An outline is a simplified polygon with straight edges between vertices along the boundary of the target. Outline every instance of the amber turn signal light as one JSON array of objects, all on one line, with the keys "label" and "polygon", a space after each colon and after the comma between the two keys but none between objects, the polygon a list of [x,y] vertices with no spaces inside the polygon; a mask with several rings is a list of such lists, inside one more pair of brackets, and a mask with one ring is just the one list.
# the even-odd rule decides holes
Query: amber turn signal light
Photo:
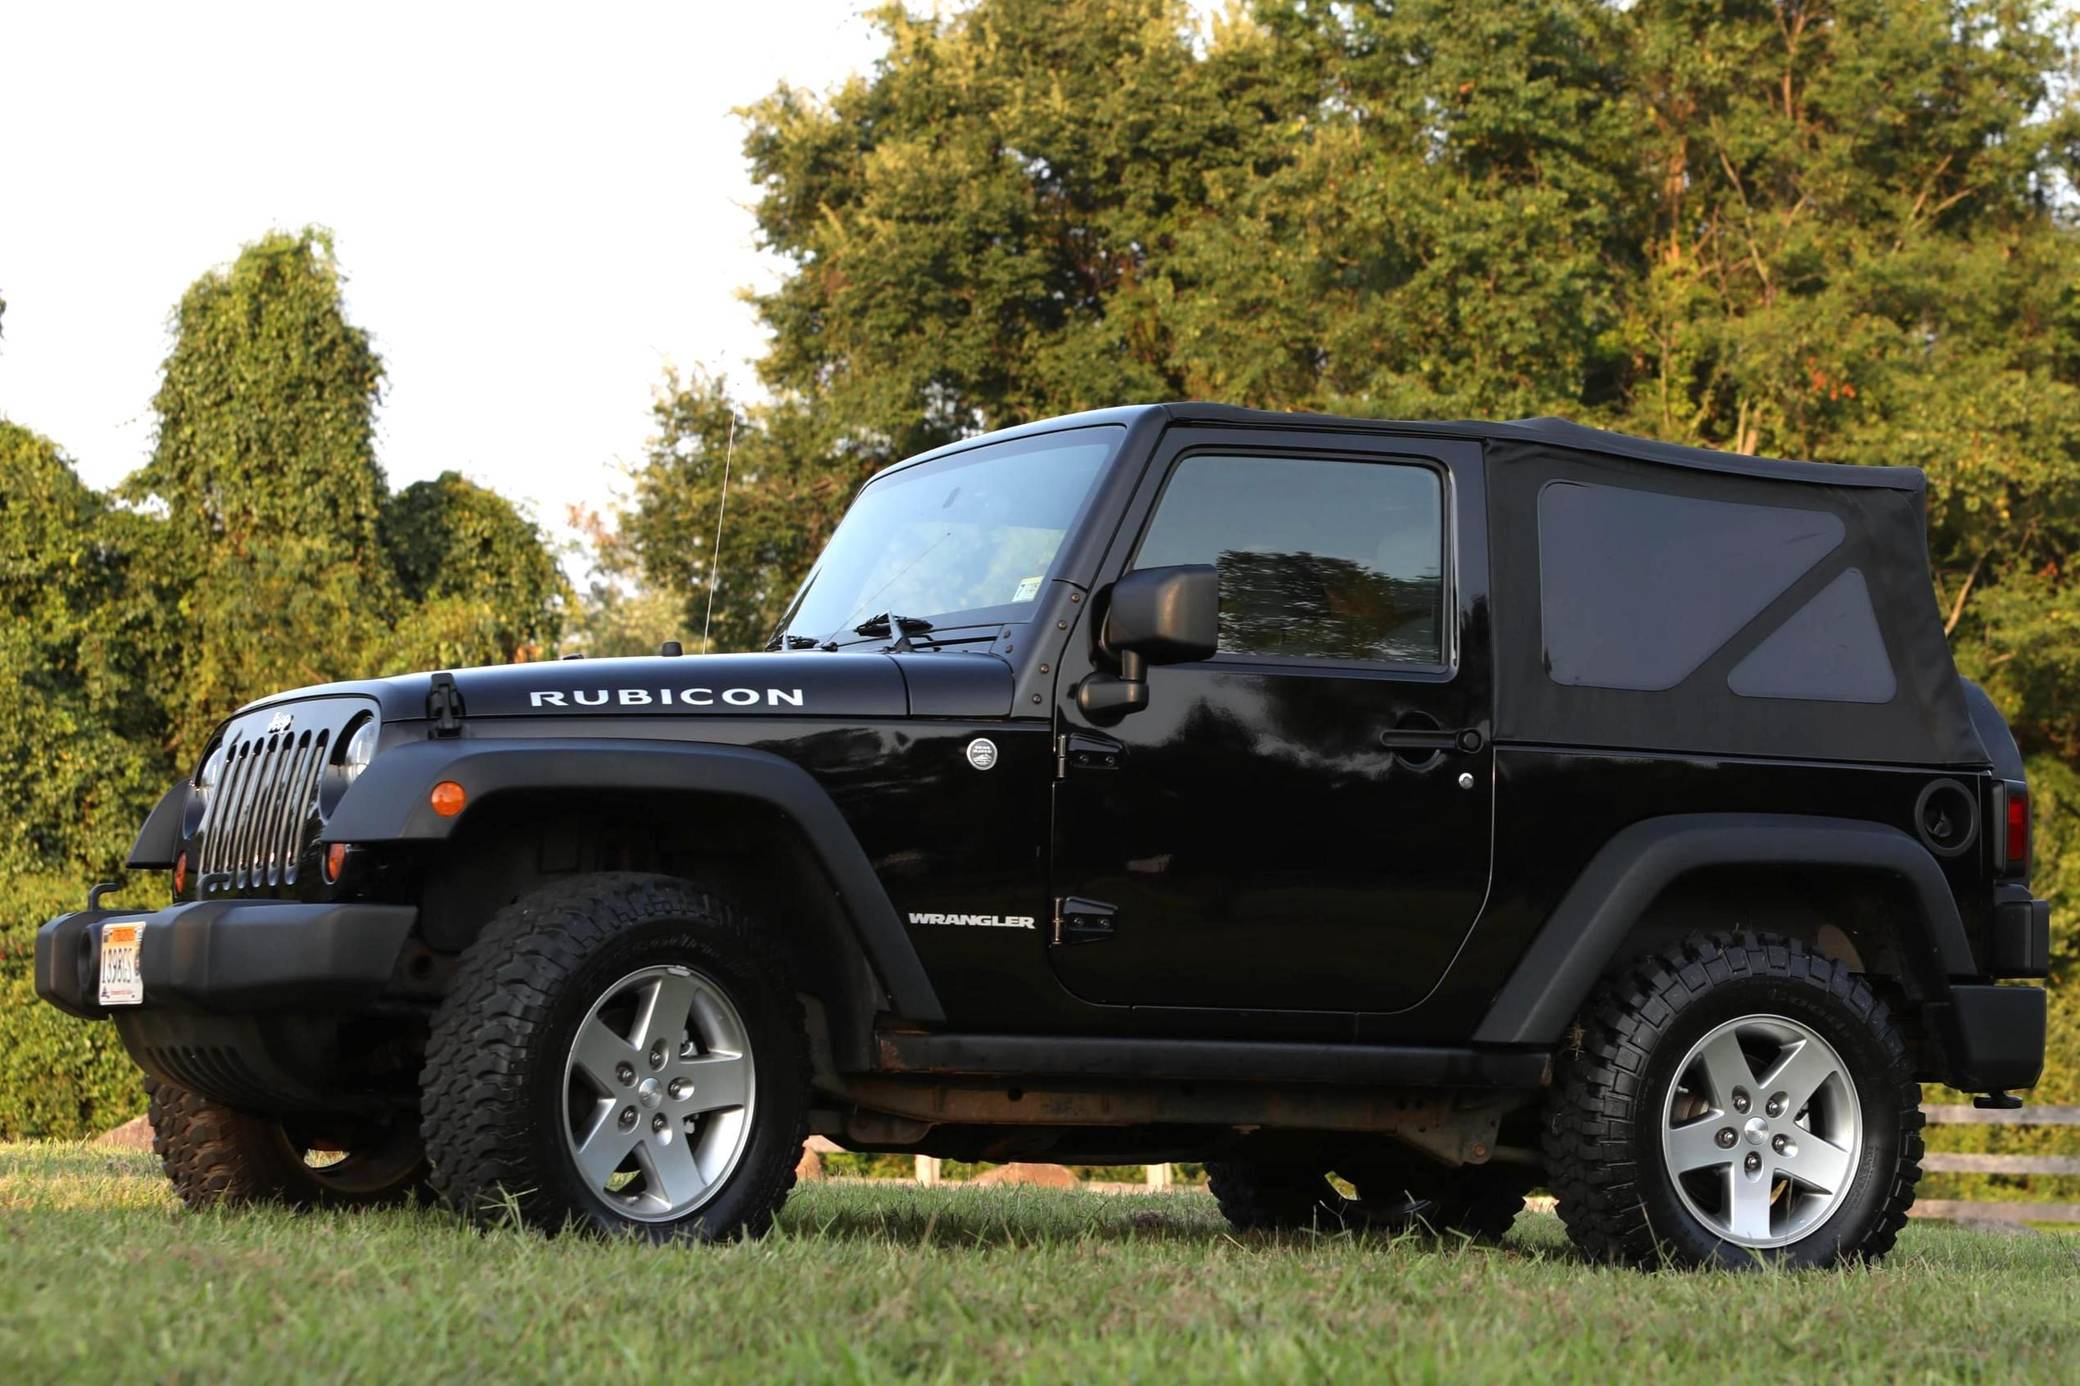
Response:
[{"label": "amber turn signal light", "polygon": [[172,871],[172,884],[174,896],[178,897],[185,893],[185,887],[187,882],[188,860],[184,851],[177,855]]},{"label": "amber turn signal light", "polygon": [[325,881],[329,884],[337,884],[342,877],[350,848],[347,843],[334,843],[327,846],[323,866]]},{"label": "amber turn signal light", "polygon": [[461,785],[453,781],[442,781],[434,786],[430,795],[430,804],[435,813],[443,817],[454,817],[462,811],[466,802],[466,793]]}]

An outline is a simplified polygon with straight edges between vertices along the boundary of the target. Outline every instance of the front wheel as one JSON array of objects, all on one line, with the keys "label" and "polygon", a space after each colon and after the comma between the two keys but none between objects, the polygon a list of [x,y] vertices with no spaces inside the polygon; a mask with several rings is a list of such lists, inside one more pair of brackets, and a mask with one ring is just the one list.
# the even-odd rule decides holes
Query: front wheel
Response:
[{"label": "front wheel", "polygon": [[509,1207],[543,1230],[579,1227],[708,1240],[762,1234],[791,1188],[803,1141],[806,1097],[805,1048],[799,1007],[780,960],[730,905],[689,881],[613,872],[539,890],[497,915],[466,953],[429,1041],[423,1088],[424,1127],[436,1187],[448,1202],[483,1218]]},{"label": "front wheel", "polygon": [[427,1163],[415,1125],[405,1118],[274,1118],[244,1113],[169,1082],[147,1078],[148,1118],[153,1131],[153,1149],[176,1193],[190,1209],[275,1203],[297,1208],[390,1206],[419,1200],[427,1193]]},{"label": "front wheel", "polygon": [[1798,1267],[1879,1258],[1891,1247],[1913,1201],[1922,1150],[1919,1090],[1900,1030],[1865,978],[1788,938],[1691,939],[1673,957],[1649,959],[1610,981],[1586,1007],[1550,1100],[1545,1136],[1548,1173],[1562,1219],[1575,1243],[1594,1258],[1645,1265],[1746,1266],[1765,1259]]}]

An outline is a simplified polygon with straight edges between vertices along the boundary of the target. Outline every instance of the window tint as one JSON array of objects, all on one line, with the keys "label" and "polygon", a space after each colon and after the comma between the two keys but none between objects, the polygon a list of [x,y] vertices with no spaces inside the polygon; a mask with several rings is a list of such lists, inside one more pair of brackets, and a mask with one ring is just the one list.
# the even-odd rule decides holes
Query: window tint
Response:
[{"label": "window tint", "polygon": [[1442,488],[1439,476],[1428,468],[1404,464],[1260,457],[1198,455],[1177,464],[1134,564],[1136,568],[1205,563],[1217,565],[1221,600],[1219,649],[1226,654],[1442,664]]},{"label": "window tint", "polygon": [[1844,539],[1844,525],[1833,513],[1673,496],[1612,486],[1553,482],[1541,491],[1538,510],[1543,640],[1549,676],[1560,684],[1634,690],[1665,690],[1681,682]]},{"label": "window tint", "polygon": [[1730,690],[1743,696],[1883,704],[1893,698],[1898,687],[1862,572],[1849,567],[1746,656],[1727,676]]}]

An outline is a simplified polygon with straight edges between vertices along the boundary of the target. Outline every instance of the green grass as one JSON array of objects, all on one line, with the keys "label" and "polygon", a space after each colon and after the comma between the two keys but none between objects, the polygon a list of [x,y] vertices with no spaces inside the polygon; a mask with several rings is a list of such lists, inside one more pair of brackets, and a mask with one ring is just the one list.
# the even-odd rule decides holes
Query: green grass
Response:
[{"label": "green grass", "polygon": [[1915,1225],[1881,1268],[1823,1273],[1644,1274],[1585,1266],[1571,1254],[1553,1218],[1527,1214],[1500,1250],[1343,1236],[1234,1237],[1205,1196],[825,1184],[797,1192],[773,1237],[751,1245],[664,1248],[499,1230],[474,1233],[441,1212],[297,1215],[272,1210],[190,1215],[175,1208],[150,1158],[73,1145],[0,1145],[0,1379],[388,1381],[568,1377],[585,1380],[842,1378],[1186,1381],[1244,1376],[1282,1380],[1726,1380],[2003,1378],[2080,1380],[2080,1238]]}]

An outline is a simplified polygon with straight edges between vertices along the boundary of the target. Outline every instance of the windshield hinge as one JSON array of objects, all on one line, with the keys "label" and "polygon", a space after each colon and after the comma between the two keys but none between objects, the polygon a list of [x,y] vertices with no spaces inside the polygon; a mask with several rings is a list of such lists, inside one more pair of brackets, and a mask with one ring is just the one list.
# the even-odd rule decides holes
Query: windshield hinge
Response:
[{"label": "windshield hinge", "polygon": [[460,735],[465,710],[463,700],[452,674],[448,672],[439,672],[432,675],[426,701],[427,714],[432,723],[431,736],[438,738],[452,737]]}]

